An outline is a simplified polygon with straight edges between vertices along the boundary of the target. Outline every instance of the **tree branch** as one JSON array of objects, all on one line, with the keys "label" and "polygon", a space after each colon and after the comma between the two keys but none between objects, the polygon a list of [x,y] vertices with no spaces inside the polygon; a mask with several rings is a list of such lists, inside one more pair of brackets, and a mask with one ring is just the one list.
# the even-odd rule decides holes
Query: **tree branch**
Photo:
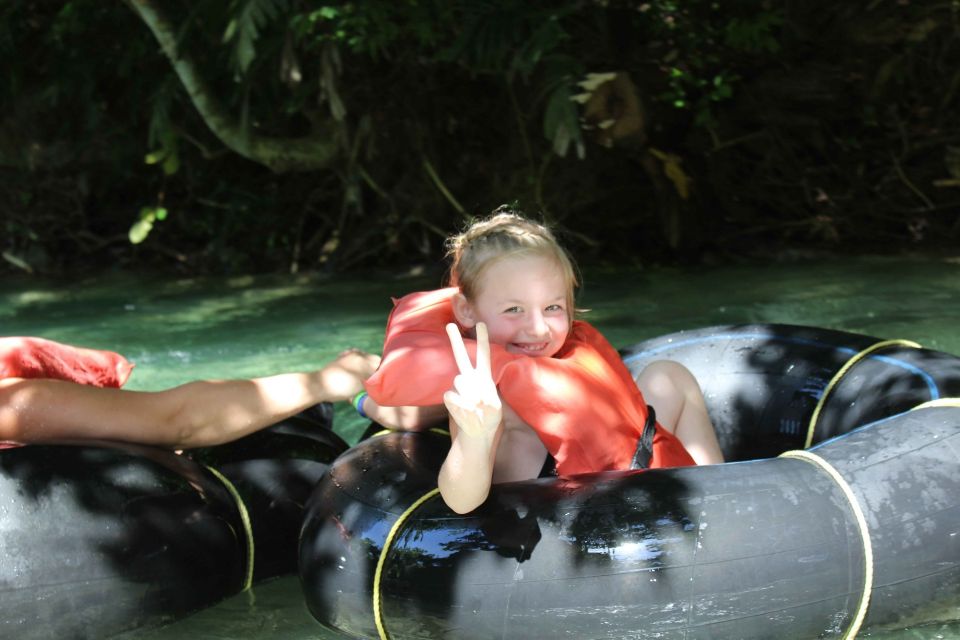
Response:
[{"label": "tree branch", "polygon": [[330,167],[339,153],[334,137],[326,131],[300,138],[278,138],[258,135],[244,128],[228,113],[203,79],[192,59],[186,54],[178,50],[175,30],[162,13],[158,3],[153,0],[125,0],[131,8],[150,29],[171,64],[199,114],[210,129],[229,149],[250,160],[263,165],[278,173],[323,169]]}]

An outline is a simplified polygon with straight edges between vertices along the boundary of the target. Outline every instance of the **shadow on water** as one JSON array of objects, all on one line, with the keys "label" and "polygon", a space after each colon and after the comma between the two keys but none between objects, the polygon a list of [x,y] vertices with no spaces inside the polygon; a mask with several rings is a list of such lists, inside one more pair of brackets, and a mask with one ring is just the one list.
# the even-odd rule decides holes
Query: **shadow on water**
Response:
[{"label": "shadow on water", "polygon": [[179,345],[206,344],[207,339],[219,343],[224,327],[255,330],[265,316],[292,326],[307,322],[312,315],[355,322],[366,316],[374,317],[382,329],[383,316],[389,309],[389,298],[384,294],[379,310],[374,310],[370,301],[354,287],[346,287],[334,281],[306,277],[290,280],[250,277],[222,280],[144,283],[136,281],[112,280],[108,286],[93,286],[89,288],[37,290],[24,294],[9,293],[0,297],[0,303],[6,300],[5,308],[14,310],[7,322],[35,323],[55,331],[66,330],[90,322],[113,329],[109,338],[116,341],[118,331],[122,337],[126,323],[136,322],[141,331],[152,331],[167,335]]},{"label": "shadow on water", "polygon": [[384,319],[391,308],[390,296],[427,285],[423,278],[338,280],[316,276],[153,281],[117,276],[83,286],[48,285],[22,291],[0,288],[0,331],[5,335],[34,335],[78,345],[119,351],[137,365],[128,388],[143,390],[172,386],[194,378],[245,377],[287,370],[313,369],[336,356],[342,349],[353,346],[375,351],[382,345]]}]

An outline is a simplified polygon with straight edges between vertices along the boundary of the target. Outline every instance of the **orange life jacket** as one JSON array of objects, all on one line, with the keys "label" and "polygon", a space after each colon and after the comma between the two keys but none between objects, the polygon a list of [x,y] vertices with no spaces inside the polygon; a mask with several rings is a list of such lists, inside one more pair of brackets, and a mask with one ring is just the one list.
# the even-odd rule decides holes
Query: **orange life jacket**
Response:
[{"label": "orange life jacket", "polygon": [[94,386],[119,388],[127,381],[134,365],[121,355],[110,351],[81,348],[41,338],[31,337],[1,337],[0,342],[0,378],[47,378],[63,380]]},{"label": "orange life jacket", "polygon": [[[542,358],[509,353],[500,345],[491,344],[491,369],[501,397],[525,423],[533,428],[556,461],[558,474],[564,475],[630,468],[648,413],[644,399],[618,353],[596,329],[584,321],[575,321],[564,345],[554,357]],[[458,289],[451,288],[410,294],[397,301],[388,322],[381,366],[365,384],[370,397],[381,406],[425,406],[442,404],[443,393],[451,388],[458,370],[444,326],[455,321],[451,299]],[[695,465],[678,439],[657,424],[649,468]],[[465,338],[467,349],[475,363],[476,342]]]}]

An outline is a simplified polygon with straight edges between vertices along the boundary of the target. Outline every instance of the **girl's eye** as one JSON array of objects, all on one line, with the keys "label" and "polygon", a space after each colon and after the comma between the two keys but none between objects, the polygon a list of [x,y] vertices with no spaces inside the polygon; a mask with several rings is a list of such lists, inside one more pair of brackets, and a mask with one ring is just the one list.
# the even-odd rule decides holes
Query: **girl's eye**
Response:
[{"label": "girl's eye", "polygon": [[508,308],[504,310],[504,313],[518,313],[520,312],[520,308],[518,306],[514,306]]},{"label": "girl's eye", "polygon": [[546,311],[551,312],[558,312],[563,311],[563,307],[561,305],[557,304],[552,304],[554,305],[549,305],[546,309]]}]

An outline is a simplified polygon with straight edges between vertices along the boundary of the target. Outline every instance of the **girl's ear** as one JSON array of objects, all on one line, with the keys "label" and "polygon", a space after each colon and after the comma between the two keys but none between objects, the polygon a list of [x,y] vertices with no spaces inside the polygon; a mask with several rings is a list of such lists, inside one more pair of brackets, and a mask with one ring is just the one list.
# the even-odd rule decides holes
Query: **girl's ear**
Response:
[{"label": "girl's ear", "polygon": [[458,292],[453,296],[452,301],[453,313],[459,325],[465,329],[472,329],[477,323],[473,307],[463,294]]}]

